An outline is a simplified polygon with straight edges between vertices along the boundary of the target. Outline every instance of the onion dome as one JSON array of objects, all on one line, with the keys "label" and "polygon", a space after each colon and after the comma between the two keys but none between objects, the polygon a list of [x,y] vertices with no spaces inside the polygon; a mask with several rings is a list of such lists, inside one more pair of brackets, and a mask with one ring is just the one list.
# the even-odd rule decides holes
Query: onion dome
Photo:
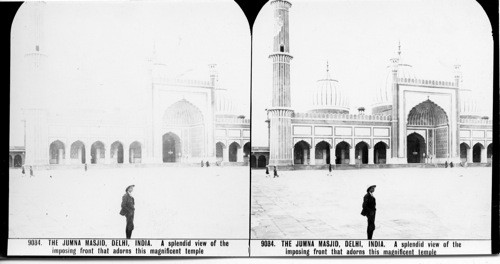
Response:
[{"label": "onion dome", "polygon": [[397,78],[403,78],[416,79],[413,69],[412,65],[409,64],[403,61],[401,55],[401,45],[399,45],[398,53],[396,58],[391,59],[392,64],[387,67],[385,78],[384,82],[379,87],[375,100],[372,111],[373,114],[386,114],[388,110],[392,109],[392,101],[393,97],[392,93],[393,79],[393,70],[396,69],[397,71]]},{"label": "onion dome", "polygon": [[462,118],[475,119],[481,119],[482,116],[480,106],[477,99],[474,96],[471,90],[470,90],[464,89],[466,90],[460,90],[460,117]]},{"label": "onion dome", "polygon": [[234,104],[226,89],[217,88],[215,92],[215,110],[217,115],[232,116],[236,116],[238,115],[236,106]]},{"label": "onion dome", "polygon": [[312,108],[310,112],[333,113],[349,113],[349,104],[348,100],[340,86],[338,81],[330,77],[328,64],[327,62],[326,77],[317,81],[317,85],[313,93]]}]

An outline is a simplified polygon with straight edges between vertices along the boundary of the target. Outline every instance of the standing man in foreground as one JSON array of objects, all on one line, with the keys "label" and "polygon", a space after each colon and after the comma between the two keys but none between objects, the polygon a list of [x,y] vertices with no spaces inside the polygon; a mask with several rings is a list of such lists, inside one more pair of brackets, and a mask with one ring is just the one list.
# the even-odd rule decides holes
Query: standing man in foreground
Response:
[{"label": "standing man in foreground", "polygon": [[376,200],[372,193],[376,190],[375,189],[376,185],[373,185],[367,188],[367,194],[364,196],[363,203],[362,207],[363,209],[361,213],[362,215],[367,217],[368,222],[367,233],[368,239],[372,239],[373,233],[375,229],[375,225],[376,205]]},{"label": "standing man in foreground", "polygon": [[120,214],[125,216],[126,218],[126,238],[129,239],[131,238],[132,232],[134,228],[133,219],[134,221],[135,207],[135,201],[131,194],[135,185],[131,185],[126,188],[126,192],[123,196],[122,198],[121,209]]}]

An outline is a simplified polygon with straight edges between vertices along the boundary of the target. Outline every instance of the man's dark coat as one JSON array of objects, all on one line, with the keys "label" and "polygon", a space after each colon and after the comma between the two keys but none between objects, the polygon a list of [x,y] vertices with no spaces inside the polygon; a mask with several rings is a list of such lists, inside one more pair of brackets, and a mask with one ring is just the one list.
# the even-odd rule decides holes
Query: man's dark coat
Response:
[{"label": "man's dark coat", "polygon": [[122,208],[120,212],[121,215],[125,215],[127,219],[127,230],[133,230],[134,228],[133,221],[135,210],[135,203],[134,198],[127,193],[123,195],[122,200],[121,208]]}]

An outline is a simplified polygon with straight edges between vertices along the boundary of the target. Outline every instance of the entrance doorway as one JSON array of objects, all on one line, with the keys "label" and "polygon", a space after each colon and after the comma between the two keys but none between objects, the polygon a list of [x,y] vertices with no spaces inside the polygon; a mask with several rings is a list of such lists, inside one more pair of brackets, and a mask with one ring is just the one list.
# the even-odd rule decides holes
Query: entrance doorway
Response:
[{"label": "entrance doorway", "polygon": [[171,132],[164,134],[162,138],[163,144],[163,162],[166,163],[171,163],[176,162],[180,159],[181,147],[180,142],[180,138],[175,134]]},{"label": "entrance doorway", "polygon": [[423,163],[424,161],[423,154],[426,153],[426,147],[425,140],[421,135],[416,133],[413,133],[407,136],[407,162],[410,163]]}]

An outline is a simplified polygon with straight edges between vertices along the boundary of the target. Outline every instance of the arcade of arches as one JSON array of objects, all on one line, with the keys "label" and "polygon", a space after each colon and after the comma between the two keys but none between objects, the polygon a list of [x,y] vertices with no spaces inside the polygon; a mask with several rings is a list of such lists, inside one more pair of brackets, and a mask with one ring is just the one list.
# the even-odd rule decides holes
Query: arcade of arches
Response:
[{"label": "arcade of arches", "polygon": [[19,168],[23,166],[24,162],[24,159],[22,154],[10,154],[9,157],[9,167]]},{"label": "arcade of arches", "polygon": [[258,158],[254,155],[251,155],[250,158],[250,166],[253,168],[265,168],[267,165],[267,159],[265,155],[259,155]]},{"label": "arcade of arches", "polygon": [[[301,140],[294,145],[294,164],[312,165],[337,164],[385,164],[387,160],[387,153],[388,145],[384,142],[380,141],[376,143],[372,149],[365,141],[359,141],[353,149],[350,144],[344,141],[338,143],[335,147],[335,151],[334,153],[331,146],[328,142],[322,141],[311,148],[308,142]],[[312,160],[310,154],[314,151],[315,154]]]},{"label": "arcade of arches", "polygon": [[[103,142],[99,141],[94,142],[91,146],[90,154],[88,153],[85,145],[82,141],[78,140],[72,143],[69,150],[70,155],[66,155],[66,146],[61,140],[56,140],[50,144],[49,150],[50,158],[49,160],[50,164],[85,164],[89,160],[91,164],[103,164],[142,163],[142,144],[138,141],[133,141],[126,150],[123,143],[119,141],[114,141],[110,146],[109,153],[106,146]],[[222,142],[216,142],[216,156],[219,161],[225,161],[242,162],[250,160],[250,142],[246,142],[242,149],[237,142],[231,143],[228,149]],[[181,139],[174,133],[169,132],[163,135],[163,162],[178,162],[181,151]],[[23,163],[23,159],[20,154],[9,156],[9,167],[21,167]],[[259,157],[259,164],[266,163],[265,157]]]},{"label": "arcade of arches", "polygon": [[464,142],[460,144],[460,158],[462,162],[473,163],[487,163],[491,162],[492,150],[492,143],[490,143],[486,149],[483,145],[484,144],[478,143],[474,144],[472,148],[466,143]]},{"label": "arcade of arches", "polygon": [[239,143],[233,142],[227,146],[221,142],[216,142],[216,157],[217,161],[222,162],[248,162],[248,161],[252,162],[252,159],[250,155],[250,142],[246,142],[242,148]]},{"label": "arcade of arches", "polygon": [[54,140],[49,147],[49,164],[83,164],[87,163],[96,164],[127,163],[141,163],[142,145],[137,141],[132,142],[129,146],[126,152],[122,142],[118,141],[114,141],[109,147],[109,150],[102,141],[96,141],[91,144],[90,151],[87,150],[85,143],[79,140],[75,141],[69,145],[69,149],[67,149],[69,155],[66,154],[66,150],[67,146],[60,140]]}]

